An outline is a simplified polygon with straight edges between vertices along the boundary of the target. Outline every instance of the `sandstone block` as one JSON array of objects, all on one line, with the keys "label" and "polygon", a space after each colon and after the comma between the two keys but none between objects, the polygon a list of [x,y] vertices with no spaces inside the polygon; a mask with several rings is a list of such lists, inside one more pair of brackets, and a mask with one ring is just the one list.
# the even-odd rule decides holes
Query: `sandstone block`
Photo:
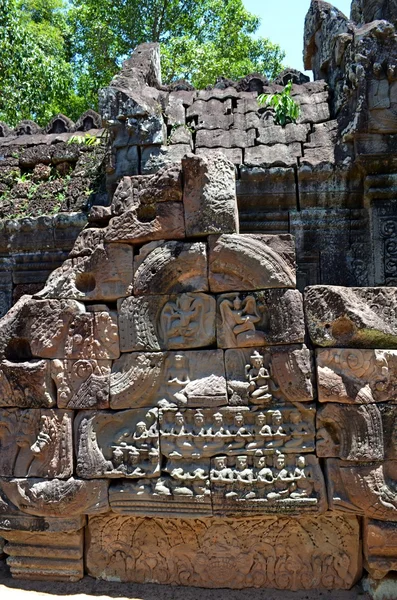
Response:
[{"label": "sandstone block", "polygon": [[[314,398],[311,352],[304,346],[281,346],[268,348],[260,347],[232,349],[225,351],[225,363],[229,401],[231,405],[248,405],[255,409],[263,407],[277,407],[277,403],[294,402],[311,402]],[[295,421],[297,432],[301,427],[300,418]]]},{"label": "sandstone block", "polygon": [[[392,522],[387,523],[378,520],[368,519],[364,519],[363,540],[363,547],[365,559],[365,568],[376,581],[385,578],[389,571],[397,571],[397,528],[396,523]],[[384,598],[390,597],[390,593],[394,595],[394,580],[390,581],[385,580],[385,593]]]},{"label": "sandstone block", "polygon": [[133,267],[133,248],[126,244],[101,244],[95,248],[89,256],[81,256],[67,260],[59,268],[52,272],[43,290],[34,296],[37,298],[63,298],[90,301],[100,300],[111,301],[130,295],[132,291]]},{"label": "sandstone block", "polygon": [[294,143],[289,145],[279,144],[275,144],[271,146],[266,146],[262,145],[246,149],[244,163],[246,167],[259,167],[263,168],[276,167],[294,167],[297,163],[297,159],[302,156],[302,148],[300,143]]},{"label": "sandstone block", "polygon": [[206,157],[210,157],[214,154],[220,154],[224,155],[226,159],[235,165],[241,165],[243,162],[243,153],[241,148],[225,148],[217,147],[212,149],[204,148],[197,148],[195,151],[196,156]]},{"label": "sandstone block", "polygon": [[166,294],[173,294],[193,291],[198,292],[208,292],[208,273],[206,245],[200,242],[188,243],[170,241],[168,242],[153,242],[143,246],[134,261],[134,291],[135,295],[155,294],[160,292]]},{"label": "sandstone block", "polygon": [[161,349],[184,349],[197,348],[214,345],[215,339],[215,316],[216,300],[211,296],[206,294],[189,292],[184,294],[170,296],[166,295],[130,297],[120,302],[119,307],[120,345],[122,352],[137,351],[157,351]]},{"label": "sandstone block", "polygon": [[[109,580],[144,582],[217,588],[223,587],[240,589],[246,587],[299,589],[349,589],[361,575],[359,524],[356,517],[326,514],[315,518],[303,517],[299,520],[284,517],[225,519],[215,518],[185,519],[149,519],[142,517],[116,516],[90,517],[87,545],[87,567],[89,575]],[[288,559],[279,560],[276,549],[282,547]],[[296,567],[286,576],[286,565]],[[123,543],[123,553],[118,550]]]},{"label": "sandstone block", "polygon": [[89,411],[81,411],[75,419],[75,442],[77,462],[76,473],[84,479],[97,478],[112,478],[116,477],[137,478],[158,476],[160,469],[159,456],[159,437],[157,423],[158,410],[153,408],[149,410],[145,409],[114,412],[106,411],[99,412]]},{"label": "sandstone block", "polygon": [[80,409],[103,409],[109,407],[109,393],[110,383],[111,361],[107,360],[83,359],[74,361],[54,359],[51,366],[52,378],[55,384],[57,392],[57,404],[59,408]]},{"label": "sandstone block", "polygon": [[[264,223],[270,218],[269,211],[274,209],[279,216],[282,210],[296,209],[297,205],[297,194],[294,170],[291,168],[284,168],[278,167],[270,168],[247,168],[245,165],[240,168],[240,178],[236,182],[236,188],[239,206],[240,223],[247,230],[258,226],[258,221]],[[248,219],[251,224],[244,224]]]},{"label": "sandstone block", "polygon": [[350,404],[367,404],[381,402],[395,403],[394,390],[397,377],[397,350],[368,350],[335,348],[317,349],[316,354],[317,373],[319,402],[334,402]]},{"label": "sandstone block", "polygon": [[395,438],[394,425],[397,413],[397,406],[389,403],[383,404],[351,405],[327,403],[320,408],[317,414],[317,456],[339,457],[346,460],[363,461],[368,460],[397,459],[397,450],[395,446]]},{"label": "sandstone block", "polygon": [[271,454],[258,450],[252,458],[241,454],[230,458],[219,456],[211,460],[211,470],[210,474],[213,508],[215,515],[232,516],[266,514],[291,514],[302,515],[308,513],[323,513],[327,508],[326,492],[323,475],[317,459],[314,455],[283,454],[277,451]]},{"label": "sandstone block", "polygon": [[220,236],[210,236],[209,241],[209,284],[212,292],[226,292],[235,290],[246,291],[258,290],[268,288],[276,288],[295,287],[296,283],[295,270],[295,254],[293,238],[288,234],[276,236],[244,234],[225,234]]},{"label": "sandstone block", "polygon": [[283,453],[309,452],[314,450],[314,439],[315,435],[314,422],[315,409],[312,404],[304,408],[292,406],[263,409],[256,413],[243,406],[237,407],[222,407],[218,409],[165,409],[160,412],[160,433],[161,451],[171,462],[180,461],[193,461],[207,459],[219,455],[234,457],[242,455],[248,456],[277,455]]},{"label": "sandstone block", "polygon": [[256,131],[254,128],[247,131],[243,130],[231,129],[227,130],[221,129],[213,129],[209,130],[205,129],[197,130],[196,137],[196,147],[202,147],[213,148],[221,146],[227,148],[251,148],[254,146],[256,137]]},{"label": "sandstone block", "polygon": [[84,563],[83,559],[84,543],[84,529],[68,533],[30,533],[18,531],[5,532],[4,536],[7,542],[3,550],[8,554],[7,562],[13,578],[20,579],[54,581],[78,581],[84,577]]},{"label": "sandstone block", "polygon": [[142,149],[141,156],[141,172],[146,175],[155,173],[162,168],[168,168],[172,166],[176,166],[180,167],[183,157],[187,154],[191,152],[191,144],[170,144],[172,145],[154,146],[149,146]]},{"label": "sandstone block", "polygon": [[218,346],[222,348],[230,348],[285,344],[304,343],[304,323],[302,301],[302,295],[296,290],[266,290],[262,292],[255,292],[231,293],[218,296],[217,301],[217,334]]},{"label": "sandstone block", "polygon": [[112,409],[131,408],[139,408],[145,406],[173,406],[192,407],[219,406],[227,404],[227,396],[223,352],[219,350],[205,350],[201,351],[193,351],[158,353],[139,353],[123,354],[113,365],[110,388]]},{"label": "sandstone block", "polygon": [[235,173],[233,165],[221,154],[214,155],[208,158],[190,155],[183,159],[182,163],[184,180],[184,194],[183,199],[185,214],[186,236],[201,236],[214,233],[233,233],[238,232],[238,217],[235,184]]},{"label": "sandstone block", "polygon": [[331,458],[326,460],[326,476],[330,506],[331,510],[340,511],[385,521],[397,522],[397,503],[395,495],[395,489],[397,478],[397,461],[355,463]]},{"label": "sandstone block", "polygon": [[73,478],[65,480],[54,479],[50,480],[33,478],[25,479],[1,479],[0,487],[7,497],[19,510],[30,515],[45,517],[61,517],[105,513],[109,511],[108,494],[109,481],[103,480],[85,481]]},{"label": "sandstone block", "polygon": [[334,286],[312,286],[305,289],[305,303],[306,321],[312,342],[316,345],[326,347],[375,348],[397,348],[397,289],[392,287],[362,288],[349,288]]},{"label": "sandstone block", "polygon": [[51,363],[47,360],[35,360],[20,362],[13,362],[6,360],[0,362],[0,407],[39,408],[49,408],[55,405],[56,401],[54,395],[51,384]]},{"label": "sandstone block", "polygon": [[112,218],[106,230],[105,237],[106,242],[118,242],[139,243],[162,239],[176,239],[183,238],[185,233],[184,227],[183,206],[178,202],[157,202],[155,198],[142,198],[137,196],[130,178],[124,177],[116,190],[113,202],[117,207],[127,205],[127,209],[118,216]]},{"label": "sandstone block", "polygon": [[70,325],[68,334],[63,351],[58,354],[58,358],[106,360],[118,358],[119,354],[119,341],[117,321],[117,315],[114,311],[110,311],[105,305],[92,305],[87,308],[87,312],[82,314],[77,315]]},{"label": "sandstone block", "polygon": [[54,409],[39,409],[23,410],[12,408],[14,409],[0,409],[1,434],[0,477],[27,477],[56,478],[65,479],[71,477],[73,469],[72,422],[73,414],[69,411]]},{"label": "sandstone block", "polygon": [[307,140],[310,129],[309,125],[305,124],[300,124],[290,123],[283,127],[276,125],[258,126],[259,136],[256,141],[260,144],[270,145],[279,144],[290,144],[300,142],[306,142]]}]

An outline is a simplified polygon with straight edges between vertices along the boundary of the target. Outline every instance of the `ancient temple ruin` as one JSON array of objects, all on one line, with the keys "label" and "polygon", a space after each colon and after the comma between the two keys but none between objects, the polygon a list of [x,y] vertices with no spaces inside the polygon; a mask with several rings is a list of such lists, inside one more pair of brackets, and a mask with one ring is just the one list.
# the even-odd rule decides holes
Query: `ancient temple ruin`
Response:
[{"label": "ancient temple ruin", "polygon": [[[10,571],[15,578],[77,581],[86,573],[100,579],[220,588],[349,589],[367,573],[377,582],[397,569],[397,199],[397,84],[397,3],[353,0],[351,21],[325,1],[312,0],[305,24],[305,67],[314,71],[314,83],[295,71],[284,72],[275,83],[255,74],[236,82],[220,79],[213,89],[195,90],[185,82],[166,87],[161,82],[158,45],[141,45],[106,89],[100,91],[100,114],[86,113],[76,125],[60,114],[42,132],[30,121],[13,129],[0,125],[0,192],[15,197],[10,170],[35,173],[38,181],[54,167],[69,173],[67,197],[57,215],[0,221],[0,303],[4,316],[0,321],[0,530]],[[103,176],[92,204],[83,203],[81,190],[94,171],[88,171],[89,152],[66,142],[74,134],[102,135],[105,129],[110,142],[93,167]],[[257,93],[280,91],[290,79],[301,110],[297,124],[275,125],[272,111],[258,106]]]}]

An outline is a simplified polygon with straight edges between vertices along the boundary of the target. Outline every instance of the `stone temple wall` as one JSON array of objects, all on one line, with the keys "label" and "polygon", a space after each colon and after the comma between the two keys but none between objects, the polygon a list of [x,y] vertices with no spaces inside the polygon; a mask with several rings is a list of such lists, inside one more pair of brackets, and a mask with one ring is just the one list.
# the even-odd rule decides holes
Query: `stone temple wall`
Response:
[{"label": "stone temple wall", "polygon": [[278,88],[253,75],[237,83],[221,80],[213,90],[195,91],[182,81],[172,91],[161,86],[157,45],[142,45],[100,96],[100,109],[110,142],[105,175],[108,198],[91,206],[87,225],[78,234],[67,258],[48,278],[43,288],[21,297],[0,321],[0,531],[12,576],[25,579],[79,580],[85,572],[100,579],[209,587],[335,590],[351,588],[366,571],[375,583],[397,569],[397,453],[396,449],[397,311],[397,212],[394,198],[396,113],[394,108],[396,36],[390,2],[379,15],[388,20],[367,21],[375,3],[353,1],[354,23],[323,1],[313,0],[305,24],[305,60],[317,81],[305,83],[299,73],[284,73],[279,83],[294,78],[294,95],[303,108],[299,122],[283,128],[275,125],[270,111],[257,110],[257,91]]}]

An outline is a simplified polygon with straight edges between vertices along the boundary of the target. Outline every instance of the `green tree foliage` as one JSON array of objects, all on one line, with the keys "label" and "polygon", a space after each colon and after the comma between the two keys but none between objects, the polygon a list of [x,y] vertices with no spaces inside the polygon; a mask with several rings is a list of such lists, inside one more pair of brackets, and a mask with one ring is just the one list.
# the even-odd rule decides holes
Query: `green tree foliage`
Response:
[{"label": "green tree foliage", "polygon": [[23,118],[33,118],[42,124],[57,112],[62,112],[75,119],[84,109],[97,107],[97,90],[108,83],[137,45],[144,42],[161,42],[163,82],[168,83],[179,78],[185,78],[198,88],[215,82],[217,76],[238,78],[254,71],[273,77],[281,70],[284,54],[278,46],[263,38],[253,38],[259,26],[259,19],[244,8],[243,0],[0,0],[0,118],[12,124]]},{"label": "green tree foliage", "polygon": [[0,119],[14,125],[21,119],[34,118],[38,123],[45,124],[55,113],[67,110],[71,103],[71,90],[73,90],[73,73],[66,47],[66,23],[61,0],[29,0],[22,2],[15,0],[0,0]]}]

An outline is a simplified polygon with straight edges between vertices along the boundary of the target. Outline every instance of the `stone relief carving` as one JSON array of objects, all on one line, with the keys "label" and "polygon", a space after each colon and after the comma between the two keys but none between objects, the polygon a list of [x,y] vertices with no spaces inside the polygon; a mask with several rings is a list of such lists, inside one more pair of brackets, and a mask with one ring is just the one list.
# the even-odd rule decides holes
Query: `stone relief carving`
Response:
[{"label": "stone relief carving", "polygon": [[163,349],[174,349],[197,348],[214,345],[215,341],[215,299],[207,294],[191,292],[173,296],[164,295],[144,296],[128,298],[120,303],[119,310],[120,348],[122,352],[135,351],[157,351]]},{"label": "stone relief carving", "polygon": [[210,247],[209,260],[209,281],[211,291],[217,293],[237,290],[246,291],[251,291],[269,288],[294,288],[296,284],[295,271],[295,250],[292,242],[292,238],[289,234],[277,236],[277,240],[272,236],[246,234],[242,235],[234,234],[225,234],[218,237],[212,235],[209,240]]},{"label": "stone relief carving", "polygon": [[84,481],[72,477],[66,480],[54,479],[49,480],[33,478],[25,479],[0,479],[0,487],[7,497],[19,510],[30,515],[52,517],[63,517],[71,514],[78,515],[105,513],[109,510],[108,493],[109,482],[105,480]]},{"label": "stone relief carving", "polygon": [[87,312],[77,316],[71,324],[68,336],[65,343],[65,355],[57,358],[82,359],[94,359],[98,360],[111,359],[116,359],[119,355],[119,341],[117,319],[117,315],[114,311],[109,311],[106,306],[100,305],[87,306]]},{"label": "stone relief carving", "polygon": [[397,351],[386,350],[332,349],[316,350],[319,402],[336,402],[352,404],[368,404],[378,402],[395,402],[395,396],[397,388]]},{"label": "stone relief carving", "polygon": [[75,419],[75,438],[77,462],[76,473],[83,478],[118,477],[137,478],[158,476],[160,468],[159,456],[159,437],[157,423],[157,409],[141,410],[112,411],[81,411]]},{"label": "stone relief carving", "polygon": [[7,477],[35,477],[64,479],[73,476],[72,422],[73,412],[55,409],[33,409],[29,410],[11,409],[0,409],[0,476]]},{"label": "stone relief carving", "polygon": [[397,527],[395,522],[385,522],[369,519],[364,519],[363,538],[363,546],[365,561],[365,569],[369,572],[370,576],[376,580],[382,579],[387,575],[389,571],[397,571],[397,565],[396,550],[397,542]]},{"label": "stone relief carving", "polygon": [[206,519],[149,519],[116,515],[89,518],[90,536],[87,551],[87,568],[90,575],[104,579],[208,587],[228,587],[232,588],[257,587],[295,590],[302,589],[349,589],[360,575],[361,569],[359,558],[359,525],[356,517],[321,515],[315,518],[303,517],[299,520],[286,518]]},{"label": "stone relief carving", "polygon": [[299,514],[309,512],[324,512],[327,508],[326,494],[323,475],[316,457],[312,455],[284,454],[278,451],[257,450],[253,456],[240,455],[231,457],[219,456],[212,459],[210,476],[213,501],[214,514],[224,515],[243,514],[290,513]]},{"label": "stone relief carving", "polygon": [[15,363],[10,361],[5,360],[0,362],[0,406],[4,406],[24,408],[49,408],[55,405],[56,401],[53,392],[51,384],[51,375],[50,362],[46,360],[35,360]]},{"label": "stone relief carving", "polygon": [[260,411],[255,413],[250,411],[247,407],[235,408],[204,409],[160,410],[160,430],[162,454],[171,459],[199,459],[212,457],[220,453],[232,456],[242,454],[253,455],[258,450],[280,449],[286,452],[313,451],[315,434],[314,425],[315,408],[309,405],[302,407],[292,406]]},{"label": "stone relief carving", "polygon": [[111,360],[105,360],[83,359],[73,361],[56,359],[52,361],[51,368],[52,377],[57,390],[57,403],[59,408],[78,409],[89,409],[93,408],[101,409],[109,407],[109,396],[110,382]]},{"label": "stone relief carving", "polygon": [[217,339],[219,347],[224,348],[248,347],[265,345],[302,343],[304,339],[304,331],[302,301],[300,293],[295,290],[267,290],[262,292],[221,294],[217,300]]},{"label": "stone relief carving", "polygon": [[112,409],[135,408],[140,408],[146,406],[155,406],[157,403],[158,392],[161,385],[164,367],[164,354],[160,352],[136,352],[132,353],[123,353],[113,364],[110,379],[110,404]]},{"label": "stone relief carving", "polygon": [[144,245],[134,260],[134,295],[156,294],[160,289],[163,293],[172,294],[194,291],[199,292],[208,292],[207,257],[206,245],[202,242],[188,243],[170,241],[166,242],[154,242]]},{"label": "stone relief carving", "polygon": [[314,396],[313,387],[311,361],[311,353],[305,346],[268,347],[254,347],[250,349],[230,349],[225,351],[225,365],[230,405],[249,405],[252,410],[258,410],[262,407],[278,404],[283,404],[287,401],[295,402],[300,401],[312,401]]},{"label": "stone relief carving", "polygon": [[357,463],[335,459],[326,459],[326,467],[327,483],[330,506],[331,510],[343,511],[385,521],[397,521],[397,499],[396,495],[397,479],[397,461],[392,461]]}]

